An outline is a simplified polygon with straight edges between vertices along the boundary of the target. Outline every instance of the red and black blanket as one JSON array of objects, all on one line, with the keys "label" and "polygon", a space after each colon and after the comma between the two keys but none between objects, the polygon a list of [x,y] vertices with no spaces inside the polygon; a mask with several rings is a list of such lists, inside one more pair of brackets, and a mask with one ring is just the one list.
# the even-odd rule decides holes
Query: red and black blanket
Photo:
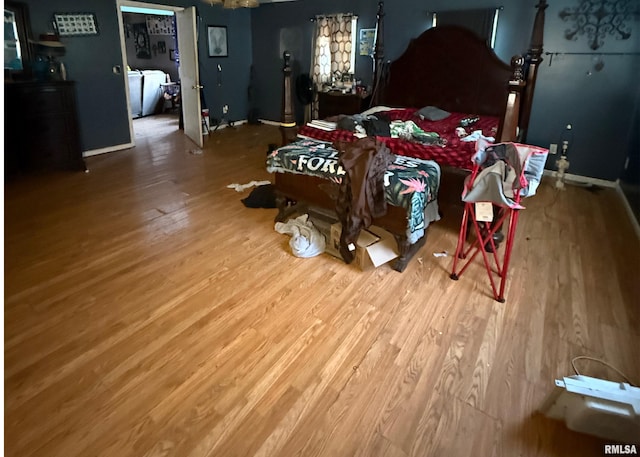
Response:
[{"label": "red and black blanket", "polygon": [[[490,116],[473,116],[479,118],[473,124],[465,126],[463,120],[471,116],[467,113],[453,113],[445,119],[438,121],[432,121],[420,118],[416,109],[395,109],[377,114],[382,114],[391,121],[412,121],[421,129],[426,132],[436,132],[442,140],[436,144],[429,145],[419,142],[399,138],[377,137],[377,139],[385,143],[392,153],[403,156],[436,161],[439,165],[465,169],[470,169],[472,165],[471,158],[476,151],[475,141],[463,141],[460,128],[464,129],[464,135],[480,130],[484,137],[495,137],[499,123],[499,118]],[[336,141],[353,141],[357,139],[353,132],[345,130],[328,131],[308,126],[302,126],[297,134],[302,137],[311,138],[332,143]]]}]

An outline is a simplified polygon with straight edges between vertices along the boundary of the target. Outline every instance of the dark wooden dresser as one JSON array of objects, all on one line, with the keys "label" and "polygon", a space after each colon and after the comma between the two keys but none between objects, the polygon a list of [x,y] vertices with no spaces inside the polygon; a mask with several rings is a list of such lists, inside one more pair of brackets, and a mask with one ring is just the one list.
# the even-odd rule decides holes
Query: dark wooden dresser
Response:
[{"label": "dark wooden dresser", "polygon": [[328,117],[342,114],[347,115],[357,114],[360,113],[368,108],[368,98],[364,98],[356,94],[343,94],[337,90],[332,92],[318,92],[318,115],[320,119],[324,119]]},{"label": "dark wooden dresser", "polygon": [[71,81],[53,81],[49,82],[17,82],[5,83],[5,176],[9,177],[17,173],[39,170],[86,170],[82,154],[75,97],[75,84]]}]

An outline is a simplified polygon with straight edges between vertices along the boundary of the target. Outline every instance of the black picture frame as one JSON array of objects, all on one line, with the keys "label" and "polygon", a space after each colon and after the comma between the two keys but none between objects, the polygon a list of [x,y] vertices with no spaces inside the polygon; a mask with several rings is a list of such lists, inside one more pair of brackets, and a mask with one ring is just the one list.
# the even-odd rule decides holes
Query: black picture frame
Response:
[{"label": "black picture frame", "polygon": [[133,24],[133,28],[134,46],[137,58],[142,59],[152,59],[151,51],[150,38],[145,23],[137,23]]},{"label": "black picture frame", "polygon": [[207,30],[208,56],[211,57],[228,57],[228,51],[227,28],[226,26],[208,25]]},{"label": "black picture frame", "polygon": [[56,26],[57,32],[60,36],[82,36],[99,35],[99,30],[97,20],[94,13],[78,12],[80,13],[54,13],[54,22]]}]

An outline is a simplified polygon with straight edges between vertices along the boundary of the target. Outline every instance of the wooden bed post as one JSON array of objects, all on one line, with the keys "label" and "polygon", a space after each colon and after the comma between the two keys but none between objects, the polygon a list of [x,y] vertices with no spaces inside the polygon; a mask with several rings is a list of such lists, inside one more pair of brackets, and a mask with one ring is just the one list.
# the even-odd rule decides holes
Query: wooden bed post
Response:
[{"label": "wooden bed post", "polygon": [[519,124],[519,117],[521,102],[521,93],[523,88],[526,84],[523,79],[523,68],[525,60],[522,56],[514,56],[511,61],[511,65],[513,69],[513,75],[509,83],[509,91],[503,121],[497,134],[497,138],[499,142],[511,142],[517,140],[517,128]]},{"label": "wooden bed post", "polygon": [[[290,61],[291,55],[287,50],[283,54],[284,65],[283,66],[283,81],[282,106],[280,128],[282,140],[282,146],[286,146],[296,140],[297,130],[292,94],[292,69]],[[291,215],[295,213],[296,203],[286,196],[278,189],[279,183],[282,179],[281,173],[275,173],[276,197],[276,204],[278,209],[278,213],[275,217],[275,222],[284,222]]]},{"label": "wooden bed post", "polygon": [[528,68],[526,82],[526,88],[522,105],[522,110],[520,116],[520,141],[525,142],[529,123],[537,76],[537,72],[542,60],[545,14],[545,10],[548,6],[545,0],[540,0],[536,7],[538,10],[536,14],[531,38],[530,47],[526,56],[526,60],[528,64]]},{"label": "wooden bed post", "polygon": [[280,127],[282,138],[282,146],[287,145],[295,140],[297,133],[297,128],[295,119],[295,115],[292,96],[292,68],[290,62],[291,55],[287,50],[283,54],[284,63],[283,70],[284,75],[283,82],[282,111]]},{"label": "wooden bed post", "polygon": [[376,28],[376,39],[373,60],[373,78],[371,106],[375,106],[381,98],[380,93],[381,89],[382,70],[384,58],[384,10],[383,12],[384,2],[380,1],[378,5]]}]

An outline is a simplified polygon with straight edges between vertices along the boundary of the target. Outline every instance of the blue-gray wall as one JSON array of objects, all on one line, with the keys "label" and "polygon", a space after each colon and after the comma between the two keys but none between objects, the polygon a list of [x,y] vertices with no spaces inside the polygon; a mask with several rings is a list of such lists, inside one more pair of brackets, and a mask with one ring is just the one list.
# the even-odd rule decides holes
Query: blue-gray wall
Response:
[{"label": "blue-gray wall", "polygon": [[[358,15],[358,29],[375,27],[378,0],[326,0],[320,1],[300,0],[295,2],[266,4],[252,12],[253,39],[253,64],[260,76],[256,89],[256,95],[262,118],[278,120],[280,116],[280,108],[282,53],[284,46],[292,53],[294,75],[310,72],[312,39],[316,25],[310,21],[315,15],[348,12]],[[410,40],[420,34],[431,25],[430,11],[479,7],[496,7],[495,0],[432,0],[427,7],[422,0],[394,0],[385,2],[385,58],[393,60],[401,55]],[[500,13],[499,27],[497,31],[496,52],[504,60],[509,61],[512,55],[527,48],[535,11],[531,5],[522,6],[520,1],[517,5],[507,5]],[[372,58],[356,55],[356,78],[371,85],[372,73]],[[523,34],[519,25],[522,21],[526,23],[527,32]],[[301,107],[297,105],[296,113],[301,121]]]},{"label": "blue-gray wall", "polygon": [[[24,0],[29,7],[33,35],[37,37],[41,33],[53,31],[51,23],[54,12],[69,12],[88,11],[96,14],[99,30],[98,36],[64,37],[60,40],[66,44],[66,54],[61,60],[66,64],[69,78],[76,81],[82,145],[84,150],[92,150],[130,143],[124,74],[117,75],[112,72],[112,67],[122,63],[116,4],[114,0],[94,0],[89,3],[82,0],[54,0],[46,2],[39,0]],[[210,109],[210,117],[221,117],[223,103],[230,107],[227,119],[233,120],[246,119],[248,108],[247,93],[252,55],[251,48],[251,13],[249,9],[227,10],[188,0],[158,0],[153,3],[177,6],[197,6],[200,18],[198,22],[199,40],[198,44],[201,81],[205,87],[203,91],[205,105]],[[206,28],[208,24],[227,25],[229,58],[208,58]],[[222,85],[218,85],[217,64],[222,66]]]},{"label": "blue-gray wall", "polygon": [[[158,0],[157,3],[184,6],[197,5],[201,17],[200,24],[199,55],[205,102],[214,117],[220,117],[222,104],[230,105],[229,120],[246,119],[249,107],[255,107],[260,118],[275,120],[280,118],[282,49],[286,48],[294,54],[296,74],[309,71],[313,25],[308,19],[317,14],[352,12],[359,16],[358,28],[372,28],[375,24],[377,0],[302,0],[261,5],[255,9],[226,10],[192,0]],[[640,70],[640,56],[601,56],[606,66],[600,71],[593,71],[592,56],[545,56],[540,69],[527,142],[546,147],[561,140],[564,126],[571,122],[573,135],[569,151],[570,173],[609,180],[620,178],[631,144],[631,132],[638,127],[633,115]],[[33,31],[35,35],[49,30],[53,12],[91,11],[96,14],[100,30],[99,36],[63,38],[68,50],[64,59],[71,79],[77,80],[83,146],[86,151],[130,142],[123,75],[114,75],[110,69],[121,62],[115,0],[93,0],[87,8],[87,2],[79,0],[26,1],[30,8]],[[492,0],[395,0],[386,2],[385,56],[391,60],[399,56],[411,38],[417,36],[429,26],[427,11],[462,8],[492,7],[497,4]],[[512,54],[523,52],[528,46],[537,0],[504,1],[497,35],[496,52],[506,62]],[[579,0],[551,0],[546,16],[545,50],[552,52],[590,52],[587,39],[583,36],[574,41],[565,40],[564,33],[568,25],[557,16],[563,8],[577,6]],[[208,58],[206,44],[206,28],[208,24],[228,26],[229,58]],[[640,24],[637,19],[627,22],[632,31],[631,39],[622,42],[609,35],[598,52],[640,52]],[[371,59],[359,56],[356,60],[356,76],[367,83],[371,82]],[[251,106],[248,97],[251,65],[255,72]],[[222,85],[218,85],[216,63],[223,67]],[[556,158],[550,155],[549,166],[553,167]]]},{"label": "blue-gray wall", "polygon": [[[604,43],[596,52],[603,55],[568,55],[546,56],[540,68],[534,101],[528,142],[545,146],[560,141],[566,124],[572,124],[572,143],[568,154],[570,163],[569,173],[614,181],[621,176],[628,151],[631,130],[640,128],[633,120],[634,106],[639,85],[640,55],[605,55],[609,53],[640,53],[640,22],[637,15],[635,20],[626,21],[632,32],[629,40],[618,40],[612,35],[605,36]],[[589,47],[589,41],[586,36],[579,36],[576,41],[568,41],[563,34],[571,25],[560,20],[559,13],[564,8],[577,5],[577,0],[552,0],[546,15],[544,48],[546,52],[573,53],[584,53],[593,52]],[[600,72],[594,67],[600,57],[605,65]],[[555,156],[550,156],[549,163],[555,162]]]},{"label": "blue-gray wall", "polygon": [[[633,111],[640,73],[640,56],[601,56],[606,66],[599,72],[593,70],[593,56],[545,56],[539,72],[527,142],[545,147],[562,140],[565,126],[572,123],[572,139],[569,151],[570,168],[569,173],[609,180],[620,178],[629,149],[630,131],[640,128],[633,120]],[[317,14],[352,12],[359,15],[358,29],[374,27],[377,0],[326,0],[319,2],[301,0],[296,2],[264,5],[252,13],[254,65],[261,77],[256,91],[262,118],[279,120],[281,85],[280,31],[297,30],[302,36],[298,49],[296,72],[309,72],[313,25],[308,19]],[[398,57],[411,39],[430,27],[426,11],[488,7],[496,6],[495,1],[475,0],[394,0],[385,2],[385,56],[390,59]],[[513,54],[526,52],[529,42],[537,0],[520,0],[501,3],[505,6],[500,15],[496,46],[498,56],[508,62]],[[561,9],[578,6],[578,0],[549,0],[550,5],[546,11],[544,51],[555,52],[590,52],[587,38],[580,35],[576,41],[565,40],[564,33],[570,24],[562,21],[559,16]],[[632,38],[622,41],[610,36],[605,36],[605,44],[597,51],[604,53],[640,52],[640,22],[632,19],[626,22],[632,30]],[[356,62],[356,77],[371,82],[371,59],[359,58]],[[554,169],[557,156],[550,156],[547,166]],[[296,112],[300,116],[299,104]]]},{"label": "blue-gray wall", "polygon": [[638,222],[640,223],[640,84],[638,84],[636,93],[634,113],[631,122],[629,134],[628,159],[626,163],[626,168],[620,177],[620,185],[629,203]]},{"label": "blue-gray wall", "polygon": [[69,79],[76,81],[76,90],[78,109],[80,117],[81,141],[84,150],[96,149],[130,142],[124,79],[124,75],[116,75],[112,73],[112,66],[122,64],[118,26],[115,1],[93,1],[89,7],[86,2],[78,0],[64,0],[45,2],[34,0],[27,0],[31,21],[32,34],[36,37],[42,33],[52,31],[53,12],[90,12],[95,13],[99,29],[99,35],[82,37],[66,37],[61,40],[66,46],[66,55],[61,59],[66,65]]}]

